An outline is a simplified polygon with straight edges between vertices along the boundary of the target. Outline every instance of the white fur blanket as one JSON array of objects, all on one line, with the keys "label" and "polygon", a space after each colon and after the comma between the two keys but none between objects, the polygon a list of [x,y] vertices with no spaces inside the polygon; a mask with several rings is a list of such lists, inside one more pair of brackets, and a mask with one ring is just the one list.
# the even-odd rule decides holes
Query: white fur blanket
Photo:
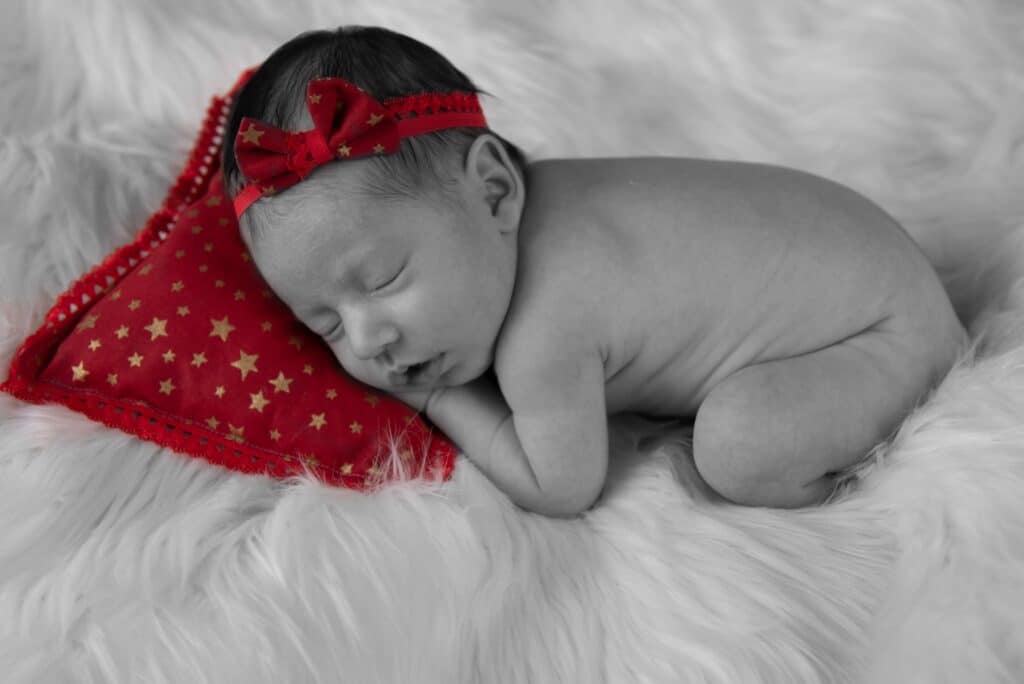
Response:
[{"label": "white fur blanket", "polygon": [[621,421],[614,426],[611,480],[599,505],[578,521],[550,520],[516,510],[463,458],[446,485],[400,484],[374,496],[302,482],[287,484],[223,471],[111,430],[56,406],[31,406],[0,394],[0,678],[5,682],[850,682],[1017,682],[1024,674],[1024,6],[1003,0],[868,0],[857,2],[611,0],[598,3],[465,1],[204,0],[10,0],[0,30],[0,361],[2,369],[60,291],[140,227],[182,164],[210,96],[228,88],[238,73],[302,30],[354,23],[387,25],[435,45],[494,96],[484,102],[494,126],[534,156],[669,154],[774,162],[828,175],[872,197],[903,222],[935,261],[978,345],[976,358],[964,359],[838,501],[815,510],[781,511],[732,507],[712,499],[696,480],[683,431]]}]

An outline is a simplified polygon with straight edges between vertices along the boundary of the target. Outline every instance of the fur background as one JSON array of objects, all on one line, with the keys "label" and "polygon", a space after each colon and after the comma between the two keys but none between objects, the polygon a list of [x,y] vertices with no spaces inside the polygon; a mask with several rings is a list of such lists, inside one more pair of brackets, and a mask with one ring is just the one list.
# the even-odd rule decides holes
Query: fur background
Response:
[{"label": "fur background", "polygon": [[1024,6],[1014,0],[685,0],[604,0],[597,2],[246,0],[4,0],[0,44],[0,356],[2,368],[63,288],[139,229],[181,167],[210,96],[227,89],[240,71],[301,31],[347,23],[382,24],[433,44],[491,94],[484,102],[493,126],[535,157],[661,154],[743,159],[789,165],[832,177],[867,194],[900,220],[935,262],[978,345],[865,468],[857,485],[826,507],[797,511],[737,508],[712,498],[695,477],[684,429],[617,420],[609,484],[598,506],[578,521],[551,520],[518,511],[463,458],[445,486],[404,482],[372,497],[306,482],[284,483],[229,473],[108,429],[67,410],[0,397],[0,675],[4,682],[968,682],[1016,682],[1024,678],[1024,46]]}]

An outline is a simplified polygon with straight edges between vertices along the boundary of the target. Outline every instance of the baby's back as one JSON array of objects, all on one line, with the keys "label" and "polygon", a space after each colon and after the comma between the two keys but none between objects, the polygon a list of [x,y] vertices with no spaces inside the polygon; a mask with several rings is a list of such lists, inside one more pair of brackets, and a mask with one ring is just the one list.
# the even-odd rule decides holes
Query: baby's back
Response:
[{"label": "baby's back", "polygon": [[541,325],[571,325],[580,344],[597,345],[604,360],[608,413],[630,411],[691,417],[710,390],[723,379],[746,365],[815,351],[867,329],[888,315],[909,313],[945,298],[940,282],[916,245],[882,210],[853,191],[810,174],[766,165],[676,158],[549,160],[533,164],[528,173],[528,201],[520,229],[520,265],[510,317],[526,324],[508,326],[511,332]]}]

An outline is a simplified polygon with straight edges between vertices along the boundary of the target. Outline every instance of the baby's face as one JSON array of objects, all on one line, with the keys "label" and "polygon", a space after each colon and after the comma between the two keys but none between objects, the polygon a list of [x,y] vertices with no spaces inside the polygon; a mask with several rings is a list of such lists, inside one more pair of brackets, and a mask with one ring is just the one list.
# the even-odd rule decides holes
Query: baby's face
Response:
[{"label": "baby's face", "polygon": [[386,391],[463,384],[481,375],[492,363],[495,343],[511,299],[515,273],[515,234],[500,233],[488,224],[489,211],[460,201],[455,208],[435,197],[378,199],[360,192],[341,196],[304,198],[300,217],[287,215],[252,242],[243,230],[243,236],[263,277],[300,320],[325,340],[345,370],[358,380]]}]

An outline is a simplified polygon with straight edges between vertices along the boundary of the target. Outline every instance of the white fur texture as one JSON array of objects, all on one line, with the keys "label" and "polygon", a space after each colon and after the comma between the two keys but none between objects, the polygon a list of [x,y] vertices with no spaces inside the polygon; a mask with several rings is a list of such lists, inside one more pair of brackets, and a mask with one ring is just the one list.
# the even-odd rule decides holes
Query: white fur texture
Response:
[{"label": "white fur texture", "polygon": [[485,102],[493,125],[533,156],[663,154],[766,160],[828,175],[869,195],[900,219],[938,265],[960,312],[978,340],[977,359],[965,358],[840,500],[817,510],[781,511],[732,507],[712,499],[694,475],[684,431],[621,420],[614,425],[611,479],[599,505],[579,521],[550,520],[516,510],[464,459],[446,485],[399,484],[373,497],[303,481],[285,484],[223,471],[100,426],[61,408],[0,398],[0,675],[4,682],[581,682],[848,683],[1017,682],[1024,677],[1024,8],[1011,0],[689,0],[606,0],[588,4],[564,2],[175,0],[9,0],[0,29],[0,362],[4,365],[59,291],[139,228],[181,166],[209,97],[298,31],[347,23],[384,24],[435,45],[494,96]]}]

